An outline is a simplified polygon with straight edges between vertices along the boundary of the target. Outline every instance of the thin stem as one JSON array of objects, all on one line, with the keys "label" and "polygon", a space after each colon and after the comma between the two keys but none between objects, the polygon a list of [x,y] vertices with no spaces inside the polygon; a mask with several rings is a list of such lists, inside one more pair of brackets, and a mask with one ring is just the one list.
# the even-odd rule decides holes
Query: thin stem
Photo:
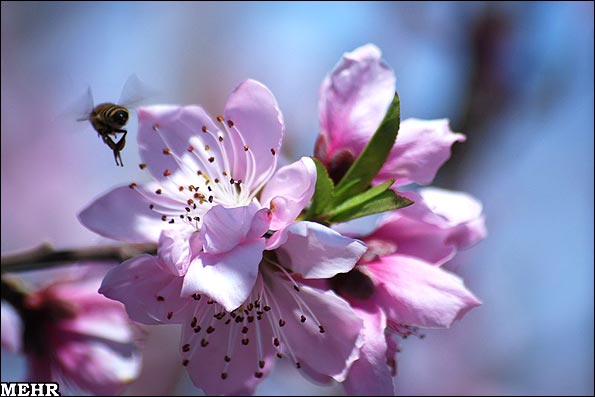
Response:
[{"label": "thin stem", "polygon": [[89,247],[67,250],[54,250],[49,244],[45,243],[38,247],[21,253],[1,256],[1,262],[0,269],[2,273],[9,272],[18,272],[49,268],[75,262],[103,262],[108,261],[121,262],[143,253],[155,254],[157,250],[157,245],[153,243],[116,245],[107,246]]}]

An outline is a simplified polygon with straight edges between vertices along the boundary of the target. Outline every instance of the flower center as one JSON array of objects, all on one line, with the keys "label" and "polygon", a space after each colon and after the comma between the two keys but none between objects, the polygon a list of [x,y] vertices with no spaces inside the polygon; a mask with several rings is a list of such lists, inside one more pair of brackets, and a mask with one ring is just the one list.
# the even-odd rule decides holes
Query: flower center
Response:
[{"label": "flower center", "polygon": [[[189,140],[190,144],[184,153],[176,152],[166,146],[159,155],[171,156],[178,166],[179,172],[174,173],[167,169],[163,170],[163,176],[167,178],[165,186],[154,191],[155,195],[136,190],[148,200],[150,209],[159,213],[163,221],[171,224],[179,222],[187,223],[200,230],[201,219],[211,207],[218,204],[229,208],[248,205],[275,171],[271,168],[264,177],[257,175],[256,168],[257,160],[247,141],[236,124],[219,116],[217,120],[220,128],[212,129],[203,124]],[[153,129],[166,142],[165,126],[154,124]],[[237,175],[233,175],[234,169],[242,168],[243,180]],[[143,163],[138,166],[144,170],[148,165]],[[134,189],[138,186],[133,182],[129,187]]]},{"label": "flower center", "polygon": [[330,287],[338,294],[347,298],[352,298],[360,300],[367,300],[374,294],[375,290],[374,284],[370,277],[360,271],[357,267],[346,273],[339,273],[329,280]]},{"label": "flower center", "polygon": [[[213,357],[213,365],[221,368],[220,377],[224,380],[233,375],[234,361],[240,360],[245,361],[248,355],[254,362],[254,377],[261,378],[264,374],[263,370],[267,367],[266,357],[273,354],[280,359],[288,355],[298,369],[302,367],[294,350],[300,346],[292,346],[287,332],[298,332],[294,328],[299,326],[313,328],[319,333],[325,333],[325,329],[309,306],[300,295],[300,288],[294,279],[279,265],[275,263],[265,266],[263,260],[260,273],[252,293],[243,305],[229,313],[215,301],[198,293],[192,295],[194,311],[190,320],[184,326],[182,352],[184,366],[192,366],[192,360],[204,360],[204,354],[220,354],[224,352],[221,357]],[[168,317],[174,317],[172,312]],[[274,288],[271,283],[276,283]]]}]

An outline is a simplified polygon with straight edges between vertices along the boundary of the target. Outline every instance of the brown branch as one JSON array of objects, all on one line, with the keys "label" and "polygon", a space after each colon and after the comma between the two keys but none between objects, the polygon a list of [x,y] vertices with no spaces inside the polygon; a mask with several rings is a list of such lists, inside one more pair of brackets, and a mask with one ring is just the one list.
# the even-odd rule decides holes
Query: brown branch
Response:
[{"label": "brown branch", "polygon": [[119,245],[90,247],[68,250],[54,250],[49,244],[45,243],[38,247],[21,253],[2,256],[0,268],[2,273],[9,272],[17,272],[49,268],[75,262],[104,262],[108,261],[121,262],[143,253],[155,254],[157,249],[157,245],[152,243]]}]

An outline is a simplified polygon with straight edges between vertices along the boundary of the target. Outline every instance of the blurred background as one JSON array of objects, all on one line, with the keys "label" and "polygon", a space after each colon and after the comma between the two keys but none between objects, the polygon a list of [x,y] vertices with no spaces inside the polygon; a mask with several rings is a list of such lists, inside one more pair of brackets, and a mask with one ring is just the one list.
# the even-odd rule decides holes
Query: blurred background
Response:
[{"label": "blurred background", "polygon": [[[318,129],[317,99],[321,81],[344,53],[369,42],[377,44],[396,75],[403,117],[450,118],[453,129],[467,134],[467,143],[455,145],[452,158],[439,173],[435,186],[472,193],[483,202],[490,237],[476,247],[459,255],[449,266],[464,277],[467,285],[485,303],[448,330],[429,331],[425,339],[404,342],[396,384],[400,394],[537,394],[593,394],[594,321],[593,298],[593,177],[594,97],[593,2],[503,3],[234,3],[34,3],[1,2],[1,253],[30,248],[47,241],[62,249],[104,242],[79,224],[75,215],[92,199],[115,185],[145,179],[139,168],[135,121],[129,123],[128,145],[122,154],[125,168],[115,167],[112,155],[88,124],[70,124],[64,111],[91,86],[97,103],[117,100],[128,75],[135,73],[159,93],[149,103],[203,104],[212,114],[221,113],[227,96],[240,81],[250,77],[265,83],[277,98],[286,120],[285,156],[292,159],[311,154]],[[177,330],[160,327],[149,333],[149,348],[143,377],[129,388],[128,394],[194,394],[198,393],[179,364]],[[294,369],[281,366],[258,389],[256,394],[341,394],[338,386],[317,387],[303,380]],[[23,359],[2,353],[2,381],[23,380]]]}]

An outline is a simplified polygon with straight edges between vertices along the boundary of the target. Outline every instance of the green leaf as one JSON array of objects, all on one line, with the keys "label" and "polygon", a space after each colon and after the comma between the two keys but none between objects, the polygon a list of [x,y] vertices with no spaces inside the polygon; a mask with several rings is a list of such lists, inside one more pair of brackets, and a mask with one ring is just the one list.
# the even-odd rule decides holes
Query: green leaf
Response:
[{"label": "green leaf", "polygon": [[[334,211],[328,219],[329,222],[344,222],[361,217],[369,215],[402,208],[413,204],[413,201],[401,196],[397,195],[393,190],[387,189],[362,202],[357,205],[348,207],[341,206],[342,210],[340,211]],[[369,192],[361,194],[364,195]]]},{"label": "green leaf", "polygon": [[312,203],[305,216],[305,219],[313,219],[318,217],[318,216],[327,212],[333,200],[334,190],[334,185],[327,172],[323,164],[317,158],[312,158],[316,166],[317,176],[315,191],[312,199]]},{"label": "green leaf", "polygon": [[335,188],[335,193],[333,202],[338,205],[357,194],[367,189],[370,185],[373,179],[383,166],[395,142],[400,124],[400,103],[398,94],[396,92],[393,100],[387,111],[386,115],[375,133],[362,152]]},{"label": "green leaf", "polygon": [[326,217],[331,217],[339,213],[344,212],[359,206],[364,203],[370,200],[379,195],[390,188],[394,182],[394,180],[390,180],[377,186],[375,186],[370,188],[362,193],[361,193],[346,200],[342,203],[335,207],[331,209],[330,214]]}]

